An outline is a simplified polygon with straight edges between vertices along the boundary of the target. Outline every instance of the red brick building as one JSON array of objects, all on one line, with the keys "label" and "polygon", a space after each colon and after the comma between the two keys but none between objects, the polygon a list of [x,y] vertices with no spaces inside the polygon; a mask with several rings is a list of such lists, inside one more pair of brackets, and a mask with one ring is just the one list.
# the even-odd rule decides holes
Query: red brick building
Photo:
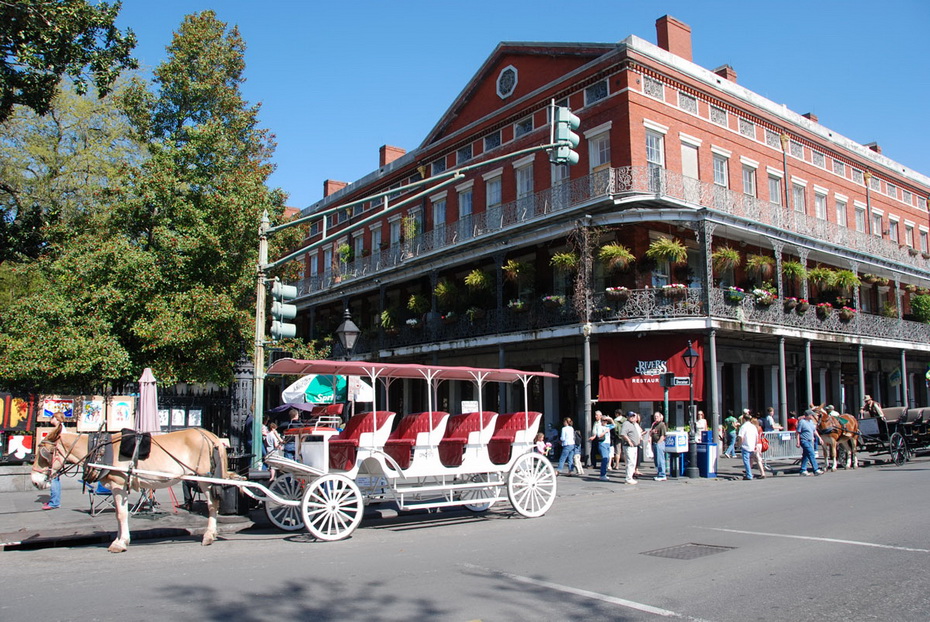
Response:
[{"label": "red brick building", "polygon": [[[298,307],[300,332],[305,338],[331,337],[346,308],[364,332],[354,356],[402,361],[544,369],[561,377],[537,388],[534,399],[549,421],[588,413],[587,392],[605,408],[651,410],[662,400],[657,374],[668,371],[687,375],[679,356],[691,339],[700,356],[694,396],[716,420],[728,410],[776,408],[782,418],[810,402],[829,402],[855,413],[865,392],[887,405],[928,403],[924,374],[930,361],[930,328],[910,300],[930,291],[929,178],[883,156],[878,145],[861,145],[820,124],[814,115],[796,113],[740,86],[732,66],[708,70],[691,62],[691,28],[667,15],[656,22],[658,46],[633,35],[616,44],[500,43],[415,151],[382,146],[377,170],[350,184],[326,180],[325,198],[304,212],[322,216],[312,227]],[[567,106],[581,118],[580,162],[573,167],[551,165],[546,152],[531,148],[550,143],[550,103]],[[671,391],[672,420],[681,422],[687,386]],[[468,394],[441,395],[450,411]],[[633,260],[609,263],[626,248]],[[510,404],[505,391],[497,406],[503,412]]]}]

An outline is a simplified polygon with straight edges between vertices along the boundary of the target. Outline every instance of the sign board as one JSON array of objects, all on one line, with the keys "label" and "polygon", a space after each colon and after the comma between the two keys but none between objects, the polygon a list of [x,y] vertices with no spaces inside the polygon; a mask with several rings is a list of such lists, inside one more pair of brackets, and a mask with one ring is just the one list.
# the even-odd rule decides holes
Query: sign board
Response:
[{"label": "sign board", "polygon": [[690,377],[681,377],[675,376],[673,386],[690,386]]},{"label": "sign board", "polygon": [[469,400],[463,400],[461,403],[461,412],[465,413],[478,412],[478,401],[476,400],[473,401]]}]

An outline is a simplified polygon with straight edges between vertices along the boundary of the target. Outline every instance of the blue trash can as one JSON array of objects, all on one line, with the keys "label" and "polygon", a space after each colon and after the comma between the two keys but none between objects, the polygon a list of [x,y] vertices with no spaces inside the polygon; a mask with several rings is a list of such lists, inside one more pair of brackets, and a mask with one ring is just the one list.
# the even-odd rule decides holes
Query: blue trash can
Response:
[{"label": "blue trash can", "polygon": [[697,460],[699,473],[700,477],[709,478],[716,478],[717,445],[714,443],[706,443],[702,442],[697,444]]},{"label": "blue trash can", "polygon": [[714,443],[715,440],[713,436],[713,431],[709,430],[704,430],[706,431],[701,431],[701,437],[699,440],[700,443]]}]

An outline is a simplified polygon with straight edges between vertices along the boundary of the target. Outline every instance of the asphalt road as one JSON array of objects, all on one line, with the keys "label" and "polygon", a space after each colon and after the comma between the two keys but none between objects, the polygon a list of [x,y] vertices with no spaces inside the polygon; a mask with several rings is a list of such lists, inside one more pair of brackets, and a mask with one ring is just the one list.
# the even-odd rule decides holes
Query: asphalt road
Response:
[{"label": "asphalt road", "polygon": [[[803,478],[791,474],[754,481],[643,482],[638,486],[560,478],[560,497],[546,517],[524,520],[502,505],[479,517],[461,512],[414,516],[363,524],[348,541],[319,543],[302,533],[286,535],[274,530],[233,534],[207,548],[191,540],[134,542],[128,553],[113,556],[98,546],[1,553],[4,574],[0,619],[83,620],[496,620],[652,620],[664,617],[741,622],[748,620],[927,620],[930,616],[930,541],[927,524],[930,507],[930,460],[924,457],[902,467],[880,466]],[[678,546],[666,556],[660,550]]]}]

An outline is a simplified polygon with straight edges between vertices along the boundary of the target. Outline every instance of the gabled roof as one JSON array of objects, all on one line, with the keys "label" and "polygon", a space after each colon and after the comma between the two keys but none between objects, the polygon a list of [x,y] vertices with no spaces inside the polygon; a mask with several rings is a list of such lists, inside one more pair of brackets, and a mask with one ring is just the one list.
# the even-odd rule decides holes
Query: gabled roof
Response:
[{"label": "gabled roof", "polygon": [[[493,110],[502,108],[545,85],[562,78],[568,73],[617,48],[617,44],[591,43],[509,42],[501,42],[471,79],[425,138],[419,149],[426,147],[446,135],[484,117]],[[514,93],[505,99],[498,98],[496,81],[499,71],[512,64],[520,75]]]}]

